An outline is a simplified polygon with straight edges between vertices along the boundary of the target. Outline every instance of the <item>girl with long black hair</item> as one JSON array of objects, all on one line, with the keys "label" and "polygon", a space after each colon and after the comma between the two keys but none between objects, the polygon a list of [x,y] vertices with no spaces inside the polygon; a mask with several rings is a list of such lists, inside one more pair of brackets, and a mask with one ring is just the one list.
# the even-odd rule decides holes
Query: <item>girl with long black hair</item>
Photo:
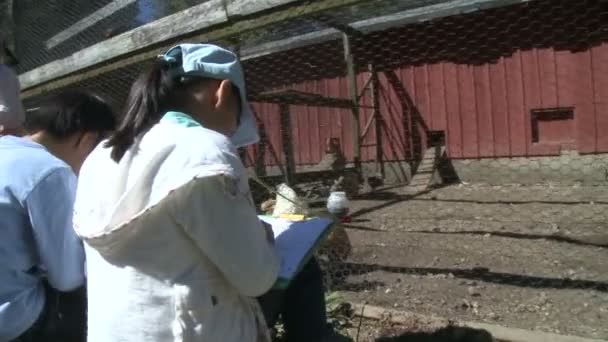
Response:
[{"label": "girl with long black hair", "polygon": [[233,53],[214,45],[204,44],[182,44],[161,55],[151,68],[140,76],[131,89],[122,121],[114,134],[91,154],[81,172],[75,214],[76,230],[86,243],[89,303],[89,342],[126,341],[218,341],[227,342],[268,341],[268,328],[282,315],[289,341],[348,341],[327,326],[320,269],[313,259],[286,290],[271,291],[277,279],[279,261],[267,231],[258,219],[250,197],[246,172],[236,148],[257,142],[258,138],[254,119],[247,102],[241,65]]}]

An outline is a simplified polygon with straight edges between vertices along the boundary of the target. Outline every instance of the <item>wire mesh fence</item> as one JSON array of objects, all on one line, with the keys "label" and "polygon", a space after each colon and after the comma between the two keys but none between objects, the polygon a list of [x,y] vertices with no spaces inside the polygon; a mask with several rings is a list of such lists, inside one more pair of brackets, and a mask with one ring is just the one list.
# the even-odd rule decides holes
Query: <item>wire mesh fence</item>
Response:
[{"label": "wire mesh fence", "polygon": [[[320,252],[329,289],[340,292],[346,299],[461,320],[480,320],[509,326],[608,339],[608,229],[608,136],[602,133],[608,128],[608,19],[605,1],[534,0],[523,3],[494,1],[365,1],[321,11],[310,11],[322,1],[300,4],[282,20],[234,34],[198,34],[191,37],[232,47],[243,59],[249,92],[261,131],[262,143],[242,152],[245,163],[270,185],[288,182],[308,203],[313,213],[324,215],[323,208],[330,191],[345,190],[351,199],[350,215]],[[103,33],[112,26],[124,31],[200,2],[134,1],[51,49],[40,48],[61,30],[111,2],[96,1],[62,7],[55,2],[37,6],[41,12],[18,18],[18,52],[23,72],[105,39]],[[171,46],[172,42],[154,48],[147,58],[109,62],[52,90],[74,87],[93,90],[108,97],[119,109],[133,80],[157,52]],[[270,211],[272,195],[252,182],[256,203]],[[51,13],[57,13],[59,27],[40,21]],[[22,1],[16,8],[32,7],[33,1]],[[38,100],[36,96],[25,99],[30,107]]]},{"label": "wire mesh fence", "polygon": [[14,36],[16,48],[16,53],[19,57],[19,71],[24,72],[57,59],[66,57],[80,50],[144,24],[148,23],[205,1],[203,0],[181,0],[177,1],[147,0],[108,0],[46,1],[24,0],[14,1],[4,0],[8,3],[13,3],[13,21],[16,28]]}]

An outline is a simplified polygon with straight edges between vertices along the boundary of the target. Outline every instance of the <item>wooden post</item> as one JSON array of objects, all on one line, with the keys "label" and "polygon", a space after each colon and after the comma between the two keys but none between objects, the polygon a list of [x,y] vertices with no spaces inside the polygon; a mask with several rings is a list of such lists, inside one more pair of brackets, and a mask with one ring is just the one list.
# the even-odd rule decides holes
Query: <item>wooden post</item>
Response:
[{"label": "wooden post", "polygon": [[372,101],[372,107],[375,124],[376,146],[376,172],[379,177],[384,178],[383,148],[383,121],[380,110],[380,88],[378,76],[375,66],[373,64],[369,64],[368,68],[370,72],[370,86]]},{"label": "wooden post", "polygon": [[361,150],[360,127],[359,105],[358,101],[359,99],[357,85],[356,72],[354,58],[353,54],[352,54],[350,38],[347,33],[343,33],[344,58],[346,63],[350,97],[352,102],[352,131],[353,153],[353,158],[355,166],[358,172],[361,172]]},{"label": "wooden post", "polygon": [[280,115],[281,137],[285,160],[285,171],[284,175],[285,181],[289,186],[293,186],[295,179],[295,173],[296,169],[294,156],[291,121],[289,109],[289,104],[280,104]]},{"label": "wooden post", "polygon": [[257,145],[255,149],[255,172],[257,176],[266,176],[267,172],[266,171],[266,147],[270,142],[267,137],[266,130],[264,124],[260,122],[258,124],[260,137],[260,141]]}]

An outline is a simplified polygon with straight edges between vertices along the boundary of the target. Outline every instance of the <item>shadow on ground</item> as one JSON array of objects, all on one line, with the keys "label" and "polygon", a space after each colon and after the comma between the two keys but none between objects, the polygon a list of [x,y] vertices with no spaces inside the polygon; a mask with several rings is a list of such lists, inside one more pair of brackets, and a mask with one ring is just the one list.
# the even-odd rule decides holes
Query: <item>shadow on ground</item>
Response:
[{"label": "shadow on ground", "polygon": [[399,333],[392,332],[384,335],[393,335],[389,337],[381,337],[375,340],[377,342],[493,342],[494,340],[491,334],[488,331],[464,327],[449,326],[433,332],[413,332]]},{"label": "shadow on ground", "polygon": [[[445,231],[435,230],[431,231],[421,230],[409,230],[408,233],[434,234],[453,235],[490,235],[518,239],[541,240],[564,242],[577,245],[585,246],[608,247],[608,234],[577,234],[565,233],[541,234],[536,234],[509,232],[501,232],[478,230]],[[351,226],[345,225],[345,227],[355,229],[373,231],[383,231],[378,229],[370,227]]]},{"label": "shadow on ground", "polygon": [[[564,278],[555,278],[498,272],[493,272],[486,268],[480,267],[470,269],[448,268],[410,267],[401,267],[372,264],[346,262],[341,264],[340,268],[349,270],[349,275],[360,275],[380,271],[392,273],[422,275],[452,274],[456,278],[481,281],[492,283],[532,288],[574,289],[591,290],[608,293],[608,282]],[[338,289],[345,284],[344,279],[336,279],[334,281]]]}]

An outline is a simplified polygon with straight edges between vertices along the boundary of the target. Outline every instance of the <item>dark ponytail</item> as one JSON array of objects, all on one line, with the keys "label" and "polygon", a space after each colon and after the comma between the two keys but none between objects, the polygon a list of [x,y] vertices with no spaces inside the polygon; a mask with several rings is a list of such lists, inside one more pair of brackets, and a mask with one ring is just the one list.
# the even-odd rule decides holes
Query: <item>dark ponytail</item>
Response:
[{"label": "dark ponytail", "polygon": [[159,122],[164,112],[170,104],[174,90],[179,82],[174,79],[169,71],[167,63],[161,59],[155,61],[152,67],[140,75],[132,86],[126,103],[121,122],[119,123],[118,127],[109,138],[105,146],[112,148],[111,155],[112,159],[119,162],[126,152],[134,143],[137,137],[144,133],[154,125]]}]

